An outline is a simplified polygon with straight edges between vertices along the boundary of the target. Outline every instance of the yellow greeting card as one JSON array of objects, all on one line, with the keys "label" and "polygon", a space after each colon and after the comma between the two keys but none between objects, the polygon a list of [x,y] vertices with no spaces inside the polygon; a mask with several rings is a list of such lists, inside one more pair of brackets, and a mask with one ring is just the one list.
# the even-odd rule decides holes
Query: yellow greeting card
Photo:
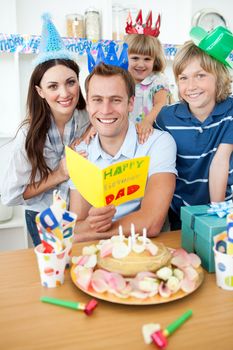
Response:
[{"label": "yellow greeting card", "polygon": [[143,197],[147,179],[149,164],[149,157],[147,156],[131,159],[116,163],[103,169],[100,168],[68,147],[66,147],[66,159],[68,171],[71,179],[77,189],[88,202],[95,207],[101,207],[111,203],[117,206],[125,202],[138,198]]}]

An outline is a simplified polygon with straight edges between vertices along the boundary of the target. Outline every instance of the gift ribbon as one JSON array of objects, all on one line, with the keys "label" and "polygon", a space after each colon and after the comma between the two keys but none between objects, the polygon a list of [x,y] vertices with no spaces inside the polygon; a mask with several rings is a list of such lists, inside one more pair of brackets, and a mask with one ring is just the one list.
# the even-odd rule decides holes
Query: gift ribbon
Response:
[{"label": "gift ribbon", "polygon": [[217,203],[211,203],[210,205],[210,209],[207,210],[207,213],[210,215],[216,215],[221,218],[222,218],[233,212],[233,204],[232,200],[230,200],[226,201]]},{"label": "gift ribbon", "polygon": [[228,201],[216,203],[213,203],[209,204],[210,208],[206,212],[200,213],[193,213],[191,217],[191,229],[194,230],[195,217],[200,216],[209,216],[216,215],[220,218],[222,218],[233,212],[233,202],[232,200],[228,200]]}]

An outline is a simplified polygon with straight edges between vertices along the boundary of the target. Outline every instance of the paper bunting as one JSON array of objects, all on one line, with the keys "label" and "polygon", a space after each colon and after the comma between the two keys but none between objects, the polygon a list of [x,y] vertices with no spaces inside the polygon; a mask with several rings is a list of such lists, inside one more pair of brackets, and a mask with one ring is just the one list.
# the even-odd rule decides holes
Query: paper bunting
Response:
[{"label": "paper bunting", "polygon": [[[7,34],[6,34],[0,33],[0,52],[16,53],[29,54],[37,54],[40,42],[40,36],[34,35]],[[99,42],[106,53],[110,43],[114,41],[116,52],[122,45],[124,41],[103,40],[97,41],[93,41],[85,39],[77,38],[67,38],[62,38],[64,42],[67,49],[79,55],[86,55],[86,50],[89,49],[92,54],[97,55],[97,49]],[[167,59],[173,59],[179,47],[178,45],[167,44],[163,44],[164,52]]]}]

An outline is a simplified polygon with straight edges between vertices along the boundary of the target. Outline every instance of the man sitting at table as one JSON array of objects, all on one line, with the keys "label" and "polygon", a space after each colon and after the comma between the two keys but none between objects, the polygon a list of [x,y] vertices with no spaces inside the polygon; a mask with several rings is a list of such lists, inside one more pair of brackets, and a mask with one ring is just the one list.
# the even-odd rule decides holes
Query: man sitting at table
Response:
[{"label": "man sitting at table", "polygon": [[142,228],[146,228],[148,237],[152,237],[158,235],[162,229],[175,188],[176,172],[175,166],[176,156],[176,146],[174,140],[167,132],[156,130],[152,133],[144,144],[139,144],[135,125],[128,120],[128,114],[132,111],[135,91],[135,84],[129,72],[119,67],[100,63],[93,70],[86,80],[85,84],[87,100],[87,107],[91,122],[97,132],[96,136],[91,141],[89,145],[81,143],[78,149],[87,152],[88,159],[99,167],[104,168],[116,162],[143,156],[150,156],[150,162],[147,182],[144,197],[117,206],[109,205],[99,208],[92,207],[72,185],[70,193],[70,210],[77,213],[78,218],[75,230],[75,242],[99,239],[105,239],[117,234],[119,225],[122,225],[124,234],[127,236],[130,232],[131,223],[134,223],[137,232],[142,232]]}]

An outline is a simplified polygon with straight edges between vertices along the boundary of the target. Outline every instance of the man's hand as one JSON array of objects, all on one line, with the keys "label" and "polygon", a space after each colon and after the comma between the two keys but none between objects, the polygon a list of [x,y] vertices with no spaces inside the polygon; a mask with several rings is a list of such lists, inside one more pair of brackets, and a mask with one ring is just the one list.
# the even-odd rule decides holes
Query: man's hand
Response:
[{"label": "man's hand", "polygon": [[88,216],[86,220],[88,221],[90,227],[97,232],[104,232],[110,229],[112,225],[112,220],[116,212],[116,210],[115,206],[111,205],[103,207],[99,208],[97,208],[91,207],[88,213]]}]

